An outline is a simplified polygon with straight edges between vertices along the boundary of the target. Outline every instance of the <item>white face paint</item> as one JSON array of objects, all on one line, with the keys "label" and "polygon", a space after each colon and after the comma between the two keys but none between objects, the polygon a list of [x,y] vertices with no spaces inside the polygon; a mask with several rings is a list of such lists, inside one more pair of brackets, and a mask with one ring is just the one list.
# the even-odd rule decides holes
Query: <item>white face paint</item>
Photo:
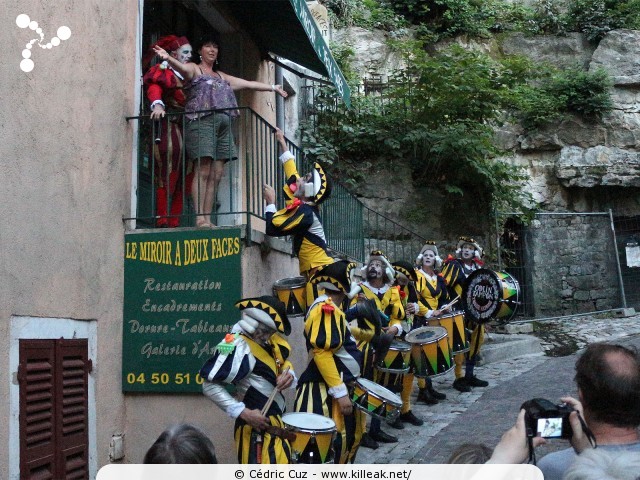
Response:
[{"label": "white face paint", "polygon": [[469,260],[473,258],[475,253],[475,248],[473,245],[469,244],[465,244],[462,246],[461,253],[462,259],[467,260]]},{"label": "white face paint", "polygon": [[382,278],[383,274],[383,263],[378,260],[372,260],[369,264],[367,271],[367,279],[372,280]]},{"label": "white face paint", "polygon": [[191,60],[192,54],[192,48],[190,44],[186,44],[171,53],[171,55],[182,63],[186,63]]},{"label": "white face paint", "polygon": [[435,264],[435,254],[432,250],[428,250],[423,253],[423,266],[425,267],[429,267],[433,268]]},{"label": "white face paint", "polygon": [[307,174],[308,175],[298,177],[296,181],[296,186],[297,188],[295,193],[294,191],[294,197],[301,198],[305,198],[305,184],[312,180],[312,175],[311,173]]}]

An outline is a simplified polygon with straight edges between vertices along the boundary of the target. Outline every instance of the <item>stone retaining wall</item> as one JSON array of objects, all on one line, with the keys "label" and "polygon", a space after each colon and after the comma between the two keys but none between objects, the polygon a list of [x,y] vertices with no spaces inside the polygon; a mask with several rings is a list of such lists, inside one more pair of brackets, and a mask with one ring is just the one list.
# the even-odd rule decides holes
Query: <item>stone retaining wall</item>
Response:
[{"label": "stone retaining wall", "polygon": [[562,315],[602,310],[620,307],[620,290],[615,259],[616,251],[612,236],[608,215],[590,215],[568,214],[560,215],[538,216],[529,230],[530,242],[530,256],[532,285],[528,288],[532,295],[535,315],[539,317]]}]

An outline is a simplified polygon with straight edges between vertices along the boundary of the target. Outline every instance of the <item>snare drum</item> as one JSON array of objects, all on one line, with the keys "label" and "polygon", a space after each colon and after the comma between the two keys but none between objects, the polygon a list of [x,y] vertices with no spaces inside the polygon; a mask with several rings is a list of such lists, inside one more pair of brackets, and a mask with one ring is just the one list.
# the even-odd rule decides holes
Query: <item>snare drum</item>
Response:
[{"label": "snare drum", "polygon": [[436,318],[433,317],[428,319],[428,325],[434,327],[439,326],[446,329],[452,354],[463,353],[469,351],[470,345],[464,324],[464,311],[455,311]]},{"label": "snare drum", "polygon": [[367,414],[377,418],[392,421],[399,415],[402,404],[401,398],[386,388],[372,381],[362,378],[358,378],[355,383],[351,395],[351,399],[354,406]]},{"label": "snare drum", "polygon": [[375,367],[380,371],[392,373],[405,373],[409,371],[411,345],[405,341],[399,340],[393,340],[384,358],[379,361],[377,361]]},{"label": "snare drum", "polygon": [[275,282],[273,286],[274,295],[282,301],[286,307],[286,312],[288,316],[303,315],[306,313],[307,306],[306,297],[306,291],[305,287],[306,283],[306,279],[301,276],[293,277],[281,279]]},{"label": "snare drum", "polygon": [[315,464],[332,463],[334,455],[332,444],[336,433],[336,426],[334,421],[330,418],[321,415],[310,413],[297,412],[284,414],[282,420],[286,429],[295,433],[296,439],[290,442],[292,450],[292,461],[296,463],[311,464]]},{"label": "snare drum", "polygon": [[374,381],[379,384],[395,392],[400,390],[402,385],[402,376],[410,370],[410,358],[411,344],[400,340],[393,340],[387,353],[384,358],[376,362],[374,366]]},{"label": "snare drum", "polygon": [[495,318],[500,319],[506,323],[514,317],[519,304],[520,290],[518,281],[506,272],[499,271],[497,272],[483,268],[475,271],[469,275],[463,289],[462,300],[464,309],[470,319],[477,323],[485,323]]},{"label": "snare drum", "polygon": [[410,332],[406,335],[405,340],[412,344],[411,357],[416,377],[433,377],[443,375],[453,368],[452,353],[449,346],[448,334],[446,329],[442,327],[421,327]]}]

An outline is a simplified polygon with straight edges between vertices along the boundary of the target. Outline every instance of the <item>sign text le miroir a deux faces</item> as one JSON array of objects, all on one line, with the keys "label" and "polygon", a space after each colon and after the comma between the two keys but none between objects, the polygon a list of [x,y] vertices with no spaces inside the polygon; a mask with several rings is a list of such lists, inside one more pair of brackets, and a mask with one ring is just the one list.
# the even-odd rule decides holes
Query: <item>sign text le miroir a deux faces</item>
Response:
[{"label": "sign text le miroir a deux faces", "polygon": [[199,369],[213,353],[215,347],[239,318],[233,303],[241,297],[241,250],[240,229],[217,229],[213,230],[171,231],[132,233],[125,236],[122,390],[126,392],[163,392],[178,393],[201,392],[202,380],[198,374]]}]

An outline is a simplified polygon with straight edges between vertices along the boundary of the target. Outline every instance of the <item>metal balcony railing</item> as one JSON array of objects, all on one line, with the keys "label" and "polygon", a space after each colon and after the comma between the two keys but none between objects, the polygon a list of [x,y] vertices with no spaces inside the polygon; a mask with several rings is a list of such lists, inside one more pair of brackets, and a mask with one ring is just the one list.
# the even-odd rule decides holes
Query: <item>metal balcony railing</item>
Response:
[{"label": "metal balcony railing", "polygon": [[[252,230],[265,231],[262,186],[266,183],[276,188],[278,209],[285,206],[281,193],[284,181],[284,176],[273,126],[249,107],[240,107],[232,111],[231,126],[225,138],[217,138],[212,129],[211,136],[215,145],[222,141],[234,145],[237,159],[225,163],[224,172],[213,207],[211,221],[218,226],[240,226],[246,229],[246,239],[250,242]],[[186,156],[185,142],[173,142],[172,147],[178,149],[173,159],[179,163],[172,195],[168,195],[166,212],[158,201],[158,189],[172,184],[169,170],[161,168],[153,158],[166,147],[162,142],[156,143],[163,133],[169,132],[171,124],[177,125],[184,133],[189,119],[182,113],[170,113],[160,122],[153,122],[148,115],[128,117],[127,120],[138,122],[139,148],[137,159],[138,179],[136,216],[124,220],[134,220],[137,229],[155,228],[173,219],[174,226],[195,227],[197,215],[194,206],[202,192],[193,187],[189,162],[182,161]],[[391,260],[410,259],[419,251],[424,239],[390,219],[381,215],[366,207],[342,185],[333,181],[332,197],[319,208],[330,249],[340,256],[358,261],[364,261],[372,249],[382,248]],[[311,165],[298,146],[287,140],[288,148],[295,157],[300,172],[308,171]],[[228,109],[206,111],[216,116],[227,115]]]}]

